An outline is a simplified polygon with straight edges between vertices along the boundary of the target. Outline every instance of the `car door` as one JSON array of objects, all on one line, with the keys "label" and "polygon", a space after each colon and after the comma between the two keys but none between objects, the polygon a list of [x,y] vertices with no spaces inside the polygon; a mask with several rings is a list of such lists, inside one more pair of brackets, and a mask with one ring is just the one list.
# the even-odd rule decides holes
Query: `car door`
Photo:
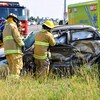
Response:
[{"label": "car door", "polygon": [[[63,30],[59,29],[60,30],[53,31],[53,34],[55,38],[56,44],[54,47],[50,47],[50,50],[53,58],[60,59],[62,57],[67,57],[69,54],[69,50],[71,53],[71,48],[69,44],[67,43],[68,41],[68,30],[64,30],[63,28]],[[55,57],[54,58],[54,56],[55,56]]]},{"label": "car door", "polygon": [[59,29],[59,30],[54,31],[53,34],[56,38],[55,39],[57,43],[54,47],[50,47],[51,56],[51,60],[49,61],[51,61],[50,68],[51,69],[54,74],[55,72],[58,76],[61,75],[59,76],[64,76],[68,73],[72,75],[74,73],[73,70],[73,64],[71,58],[72,60],[72,54],[74,54],[73,49],[74,49],[72,45],[69,44],[70,37],[70,33],[69,30],[64,29],[62,30]]}]

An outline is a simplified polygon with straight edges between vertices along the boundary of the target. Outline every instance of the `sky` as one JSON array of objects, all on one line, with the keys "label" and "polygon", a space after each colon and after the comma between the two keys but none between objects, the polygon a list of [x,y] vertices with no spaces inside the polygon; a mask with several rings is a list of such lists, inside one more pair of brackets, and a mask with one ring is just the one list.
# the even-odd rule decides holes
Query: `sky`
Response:
[{"label": "sky", "polygon": [[[64,15],[63,17],[64,13],[64,0],[0,0],[1,1],[15,1],[20,2],[20,4],[28,8],[30,12],[30,16],[32,16],[36,18],[38,15],[41,19],[43,17],[56,18],[63,19]],[[93,0],[66,0],[66,7],[70,4],[84,2],[91,1]]]}]

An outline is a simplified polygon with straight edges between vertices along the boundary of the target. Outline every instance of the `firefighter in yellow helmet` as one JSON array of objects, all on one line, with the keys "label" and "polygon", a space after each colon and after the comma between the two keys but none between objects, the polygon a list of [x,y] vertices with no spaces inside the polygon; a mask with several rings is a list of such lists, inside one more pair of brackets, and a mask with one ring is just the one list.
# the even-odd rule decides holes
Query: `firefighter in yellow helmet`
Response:
[{"label": "firefighter in yellow helmet", "polygon": [[43,78],[47,77],[49,71],[50,63],[47,55],[48,53],[49,46],[54,46],[56,43],[52,34],[51,33],[51,29],[54,28],[54,25],[52,21],[48,20],[44,22],[42,26],[42,30],[37,34],[35,38],[34,49],[34,59],[36,60],[34,60],[36,68],[36,76],[38,77],[42,77]]},{"label": "firefighter in yellow helmet", "polygon": [[20,35],[20,32],[18,30],[19,25],[18,23],[19,21],[17,15],[16,15],[12,13],[7,17],[7,19],[3,33],[3,36],[4,50],[8,63],[9,69],[10,70],[9,77],[18,78],[19,78],[20,73],[20,69],[21,70],[23,66],[22,57],[22,48],[24,45],[24,41],[23,43],[22,39]]}]

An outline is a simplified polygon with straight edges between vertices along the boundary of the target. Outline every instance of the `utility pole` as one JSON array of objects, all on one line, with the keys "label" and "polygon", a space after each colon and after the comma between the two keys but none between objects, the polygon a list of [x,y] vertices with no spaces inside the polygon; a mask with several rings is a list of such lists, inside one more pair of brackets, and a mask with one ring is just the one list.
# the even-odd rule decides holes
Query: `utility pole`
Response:
[{"label": "utility pole", "polygon": [[64,0],[64,12],[66,12],[66,0]]},{"label": "utility pole", "polygon": [[66,20],[67,13],[66,10],[66,0],[64,0],[64,23]]}]

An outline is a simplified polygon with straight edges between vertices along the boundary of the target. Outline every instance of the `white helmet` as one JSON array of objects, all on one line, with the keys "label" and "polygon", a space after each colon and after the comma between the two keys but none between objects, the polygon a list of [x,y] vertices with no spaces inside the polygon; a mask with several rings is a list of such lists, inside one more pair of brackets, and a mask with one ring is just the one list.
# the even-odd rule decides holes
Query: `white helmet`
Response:
[{"label": "white helmet", "polygon": [[7,18],[7,19],[11,17],[17,20],[18,22],[18,19],[17,15],[16,15],[12,13],[10,13],[8,17]]}]

